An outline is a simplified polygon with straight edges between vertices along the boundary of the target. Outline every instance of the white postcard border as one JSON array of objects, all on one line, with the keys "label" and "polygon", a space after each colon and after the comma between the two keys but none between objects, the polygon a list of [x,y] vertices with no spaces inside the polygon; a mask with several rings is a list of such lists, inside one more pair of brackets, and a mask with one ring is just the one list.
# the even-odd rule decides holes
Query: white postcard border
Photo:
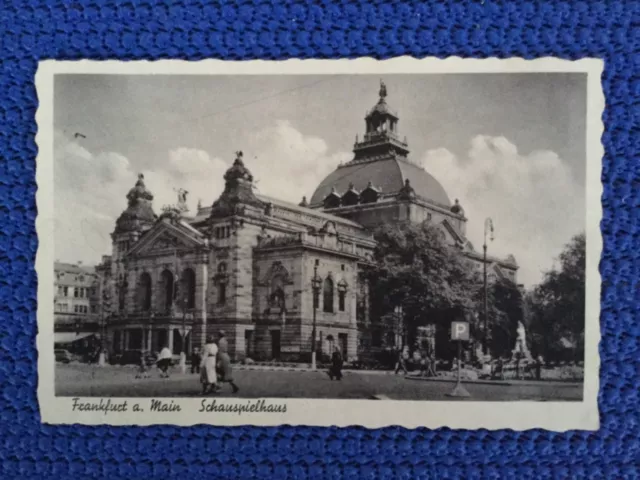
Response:
[{"label": "white postcard border", "polygon": [[[178,60],[144,61],[45,61],[40,63],[35,79],[39,105],[36,115],[38,130],[36,137],[38,148],[36,178],[38,187],[36,198],[38,213],[36,224],[39,243],[36,259],[38,279],[37,335],[38,361],[38,398],[42,422],[53,424],[76,424],[145,425],[168,424],[183,426],[205,424],[225,426],[242,425],[274,426],[281,425],[337,426],[359,425],[372,428],[390,426],[467,429],[507,429],[520,430],[539,428],[556,431],[575,430],[597,430],[599,426],[598,397],[600,360],[598,352],[601,280],[598,268],[602,249],[602,238],[600,230],[602,185],[600,181],[604,151],[601,141],[603,130],[602,115],[605,103],[601,83],[604,62],[595,58],[570,61],[553,58],[527,60],[519,58],[501,59],[472,59],[453,57],[445,59],[401,57],[382,61],[370,58],[333,60],[239,61],[206,60],[194,62]],[[388,74],[505,73],[531,73],[535,72],[582,72],[588,74],[587,99],[586,237],[587,241],[584,393],[582,402],[516,402],[354,400],[275,398],[265,399],[265,405],[286,406],[286,413],[215,413],[199,412],[204,401],[208,406],[213,398],[173,398],[182,411],[159,413],[149,411],[150,398],[110,398],[112,403],[128,402],[128,412],[73,412],[73,400],[68,397],[56,397],[54,391],[55,363],[53,341],[54,258],[53,131],[53,80],[55,74],[177,74],[181,75]],[[252,405],[257,400],[218,398],[217,404]],[[138,404],[145,411],[133,412],[133,404]],[[97,398],[82,400],[96,402]]]}]

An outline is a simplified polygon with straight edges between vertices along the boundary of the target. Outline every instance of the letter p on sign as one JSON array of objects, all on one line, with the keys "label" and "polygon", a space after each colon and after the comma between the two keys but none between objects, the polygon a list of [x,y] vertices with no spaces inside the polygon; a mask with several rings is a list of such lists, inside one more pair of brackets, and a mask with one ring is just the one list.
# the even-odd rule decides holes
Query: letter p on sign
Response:
[{"label": "letter p on sign", "polygon": [[453,321],[451,328],[451,339],[454,341],[469,341],[469,323],[460,321]]}]

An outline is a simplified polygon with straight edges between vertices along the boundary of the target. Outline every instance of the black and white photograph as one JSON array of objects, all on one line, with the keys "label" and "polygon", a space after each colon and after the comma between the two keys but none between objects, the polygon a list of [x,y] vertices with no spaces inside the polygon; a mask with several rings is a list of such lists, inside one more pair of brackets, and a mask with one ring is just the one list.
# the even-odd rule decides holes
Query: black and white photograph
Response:
[{"label": "black and white photograph", "polygon": [[601,122],[602,107],[599,62],[497,60],[467,62],[463,59],[364,61],[240,62],[156,62],[51,62],[39,74],[39,308],[40,404],[62,402],[44,418],[53,423],[105,423],[382,425],[534,428],[575,428],[597,425],[600,218]]}]

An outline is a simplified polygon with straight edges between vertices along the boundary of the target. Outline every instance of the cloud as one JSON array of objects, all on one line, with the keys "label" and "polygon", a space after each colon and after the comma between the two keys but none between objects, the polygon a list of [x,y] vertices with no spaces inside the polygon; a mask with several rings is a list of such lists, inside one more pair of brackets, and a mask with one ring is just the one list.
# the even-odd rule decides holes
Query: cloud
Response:
[{"label": "cloud", "polygon": [[446,149],[428,150],[421,159],[423,166],[439,180],[452,198],[459,198],[467,217],[467,236],[478,251],[482,249],[485,217],[491,217],[495,226],[495,241],[489,244],[489,253],[504,256],[513,253],[520,266],[519,281],[527,285],[538,283],[542,278],[542,273],[552,267],[554,260],[571,237],[585,229],[585,189],[575,181],[567,164],[555,152],[542,150],[523,155],[507,138],[478,135],[472,139],[467,158],[460,159]]},{"label": "cloud", "polygon": [[304,135],[286,120],[278,120],[273,125],[258,132],[250,138],[245,151],[246,158],[245,163],[251,170],[256,180],[258,193],[297,203],[305,196],[310,198],[318,184],[342,162],[348,161],[352,156],[346,152],[329,153],[327,142],[318,137]]},{"label": "cloud", "polygon": [[57,130],[54,140],[54,163],[55,257],[63,261],[93,263],[98,261],[101,255],[109,252],[111,240],[109,235],[113,229],[115,219],[126,205],[125,195],[134,183],[136,177],[127,158],[115,152],[103,152],[95,155]]},{"label": "cloud", "polygon": [[[56,258],[64,261],[94,264],[111,251],[111,234],[116,219],[126,207],[126,194],[135,183],[138,173],[144,173],[146,186],[154,195],[153,207],[156,213],[160,213],[164,205],[175,204],[178,187],[188,190],[188,204],[192,213],[196,212],[198,200],[205,206],[210,205],[222,193],[224,186],[224,175],[234,158],[222,159],[200,149],[182,146],[171,149],[164,158],[157,158],[154,170],[139,171],[129,159],[116,152],[91,152],[73,140],[56,131],[54,146],[55,215],[56,219],[55,236]],[[329,153],[329,148],[323,139],[303,134],[287,121],[278,121],[273,124],[252,134],[249,138],[237,140],[245,155],[245,164],[252,172],[256,181],[256,192],[298,203],[304,194],[309,198],[318,183],[340,163],[351,158],[347,153]]]}]

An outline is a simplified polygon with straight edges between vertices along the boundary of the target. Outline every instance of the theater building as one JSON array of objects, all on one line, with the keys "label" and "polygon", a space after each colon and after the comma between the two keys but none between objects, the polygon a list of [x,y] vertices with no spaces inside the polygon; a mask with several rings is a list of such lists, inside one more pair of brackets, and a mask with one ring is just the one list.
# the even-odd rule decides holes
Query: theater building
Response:
[{"label": "theater building", "polygon": [[[410,159],[407,141],[399,136],[398,117],[386,103],[387,89],[382,84],[378,101],[366,116],[364,136],[353,145],[354,159],[342,165],[321,182],[311,196],[296,204],[255,194],[250,165],[245,165],[241,151],[225,174],[225,189],[210,207],[199,207],[195,215],[187,215],[183,196],[176,206],[156,215],[152,206],[153,196],[141,176],[127,195],[128,206],[118,218],[112,236],[112,252],[99,267],[104,285],[112,301],[107,324],[109,350],[113,352],[135,349],[158,350],[167,344],[176,354],[202,344],[207,335],[223,330],[229,340],[230,352],[235,361],[248,357],[259,360],[298,360],[310,357],[315,322],[317,351],[327,353],[333,344],[340,346],[346,359],[355,359],[363,348],[370,348],[373,325],[368,306],[368,290],[364,273],[371,263],[375,242],[371,232],[379,224],[402,221],[429,221],[440,227],[447,242],[457,245],[480,272],[484,259],[465,238],[466,218],[461,204],[452,201],[436,179]],[[516,282],[517,265],[512,255],[506,259],[488,258],[490,277],[507,277]]]}]

